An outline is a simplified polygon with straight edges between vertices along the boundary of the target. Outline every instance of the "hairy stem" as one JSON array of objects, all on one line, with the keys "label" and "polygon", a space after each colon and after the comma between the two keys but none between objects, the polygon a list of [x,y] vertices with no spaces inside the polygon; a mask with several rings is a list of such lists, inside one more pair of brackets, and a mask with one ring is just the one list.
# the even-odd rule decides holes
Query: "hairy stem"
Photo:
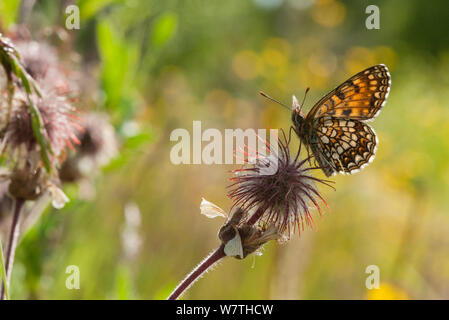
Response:
[{"label": "hairy stem", "polygon": [[208,270],[214,265],[221,259],[226,256],[224,252],[224,245],[222,244],[199,264],[185,279],[181,281],[167,299],[168,300],[175,300],[179,298],[194,282],[200,278],[202,274]]},{"label": "hairy stem", "polygon": [[[25,200],[21,199],[15,199],[14,213],[10,231],[6,254],[5,268],[6,274],[6,287],[9,287],[10,280],[17,242],[19,235],[20,216]],[[2,301],[6,298],[5,293],[5,285],[2,284],[0,297]]]}]

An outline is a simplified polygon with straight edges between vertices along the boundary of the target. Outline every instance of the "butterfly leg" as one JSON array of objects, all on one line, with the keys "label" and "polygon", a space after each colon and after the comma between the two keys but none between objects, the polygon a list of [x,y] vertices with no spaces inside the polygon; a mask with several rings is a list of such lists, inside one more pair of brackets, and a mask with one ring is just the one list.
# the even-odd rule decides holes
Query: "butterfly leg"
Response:
[{"label": "butterfly leg", "polygon": [[316,140],[319,142],[314,142],[310,144],[315,161],[325,174],[328,177],[332,175],[337,171],[336,169],[331,162],[327,159],[326,158],[322,152],[322,151],[324,147],[322,143],[319,139]]}]

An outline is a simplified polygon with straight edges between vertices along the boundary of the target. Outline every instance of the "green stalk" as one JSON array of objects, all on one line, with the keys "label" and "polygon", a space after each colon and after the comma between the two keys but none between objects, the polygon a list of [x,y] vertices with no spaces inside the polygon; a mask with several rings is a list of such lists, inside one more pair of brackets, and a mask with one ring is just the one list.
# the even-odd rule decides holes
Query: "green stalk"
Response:
[{"label": "green stalk", "polygon": [[0,241],[0,270],[1,276],[0,278],[2,279],[4,287],[4,289],[6,300],[9,300],[9,292],[7,284],[7,280],[5,266],[3,251],[1,240]]}]

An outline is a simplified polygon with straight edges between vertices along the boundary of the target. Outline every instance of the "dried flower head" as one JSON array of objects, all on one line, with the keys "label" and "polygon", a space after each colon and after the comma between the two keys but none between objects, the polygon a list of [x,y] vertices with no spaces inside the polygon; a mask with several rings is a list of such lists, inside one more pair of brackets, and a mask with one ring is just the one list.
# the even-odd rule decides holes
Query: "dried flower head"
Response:
[{"label": "dried flower head", "polygon": [[[53,155],[52,163],[65,154],[65,149],[68,147],[73,148],[73,143],[79,143],[76,133],[80,128],[73,113],[74,109],[64,97],[51,93],[45,92],[42,98],[32,96],[31,99],[41,114],[44,132],[49,142]],[[11,116],[6,126],[2,139],[2,151],[7,150],[10,155],[18,153],[17,158],[23,157],[22,151],[29,155],[33,154],[40,150],[40,146],[33,131],[30,109],[28,102],[19,92],[15,97]],[[6,114],[2,114],[4,119]]]},{"label": "dried flower head", "polygon": [[99,166],[107,164],[117,153],[117,140],[114,128],[109,122],[107,115],[94,113],[84,115],[81,120],[80,118],[83,131],[78,132],[78,137],[80,141],[79,153],[91,157],[95,162]]},{"label": "dried flower head", "polygon": [[53,208],[59,209],[63,208],[69,199],[62,190],[58,187],[59,181],[55,178],[47,174],[44,168],[40,167],[36,168],[33,167],[30,161],[23,161],[23,164],[19,162],[11,172],[3,175],[8,181],[8,194],[14,199],[33,201],[41,197],[44,193],[48,193],[50,197]]},{"label": "dried flower head", "polygon": [[[268,226],[274,224],[280,232],[285,233],[289,236],[298,228],[299,232],[304,229],[304,225],[312,225],[313,221],[310,211],[311,204],[320,212],[319,200],[326,204],[315,184],[319,183],[330,186],[331,181],[319,179],[311,175],[311,171],[320,168],[307,166],[311,161],[310,157],[301,160],[300,156],[301,146],[300,144],[295,156],[290,156],[289,147],[291,139],[291,130],[288,139],[281,129],[281,137],[277,139],[278,150],[266,142],[269,155],[255,154],[256,160],[254,164],[234,171],[235,177],[231,178],[232,183],[228,195],[234,202],[234,206],[239,207],[248,212],[255,211],[248,219],[247,224],[252,225],[259,221]],[[272,174],[261,174],[267,167],[275,162],[277,170]]]},{"label": "dried flower head", "polygon": [[44,87],[50,88],[61,94],[68,93],[73,84],[69,84],[67,73],[69,71],[64,70],[59,61],[58,56],[55,49],[44,43],[31,40],[21,40],[15,42],[15,47],[20,56],[22,65],[28,73],[30,75]]},{"label": "dried flower head", "polygon": [[242,260],[252,253],[261,254],[259,250],[263,247],[264,244],[272,240],[280,240],[282,237],[277,227],[273,224],[267,226],[262,224],[255,226],[246,224],[245,219],[247,213],[241,208],[236,208],[230,217],[223,209],[203,198],[200,207],[201,213],[209,218],[222,217],[227,219],[219,231],[218,236],[224,247],[224,252],[226,256],[231,256]]},{"label": "dried flower head", "polygon": [[76,134],[80,143],[75,153],[69,156],[62,165],[59,171],[61,180],[65,182],[72,182],[80,180],[84,178],[92,176],[93,171],[95,171],[100,167],[107,164],[111,159],[117,155],[118,151],[118,145],[116,135],[113,126],[110,124],[106,115],[94,113],[83,115],[80,119],[80,123],[83,129]]},{"label": "dried flower head", "polygon": [[261,255],[260,250],[264,244],[272,240],[280,240],[283,238],[278,228],[275,224],[266,225],[262,224],[255,225],[248,225],[244,220],[246,213],[242,208],[237,208],[225,224],[220,228],[218,236],[224,245],[224,251],[226,255],[233,256],[238,259],[243,259],[253,253]]},{"label": "dried flower head", "polygon": [[25,166],[22,168],[17,168],[11,173],[10,180],[9,189],[9,193],[14,199],[35,200],[41,195],[44,189],[43,186],[43,180],[45,179],[42,174],[42,169],[40,168],[36,170],[29,167],[30,166]]},{"label": "dried flower head", "polygon": [[36,80],[40,81],[46,77],[48,73],[49,69],[56,65],[58,61],[57,56],[54,49],[45,44],[34,41],[15,41],[15,46],[20,55],[23,65],[28,73]]}]

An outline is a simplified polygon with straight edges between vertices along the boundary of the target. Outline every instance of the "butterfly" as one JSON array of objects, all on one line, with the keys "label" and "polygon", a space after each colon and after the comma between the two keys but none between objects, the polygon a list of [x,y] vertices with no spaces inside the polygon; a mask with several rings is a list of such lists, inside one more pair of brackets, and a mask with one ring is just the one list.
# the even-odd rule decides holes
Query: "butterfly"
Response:
[{"label": "butterfly", "polygon": [[[315,160],[326,176],[334,175],[338,173],[351,174],[359,171],[373,161],[377,149],[378,139],[374,130],[367,122],[372,120],[378,115],[385,103],[391,87],[391,78],[387,66],[380,64],[368,68],[351,77],[331,91],[317,102],[305,116],[301,106],[293,95],[292,117],[293,127],[297,135],[307,148],[307,152],[311,151]],[[279,103],[279,102],[261,92],[266,97]]]}]

